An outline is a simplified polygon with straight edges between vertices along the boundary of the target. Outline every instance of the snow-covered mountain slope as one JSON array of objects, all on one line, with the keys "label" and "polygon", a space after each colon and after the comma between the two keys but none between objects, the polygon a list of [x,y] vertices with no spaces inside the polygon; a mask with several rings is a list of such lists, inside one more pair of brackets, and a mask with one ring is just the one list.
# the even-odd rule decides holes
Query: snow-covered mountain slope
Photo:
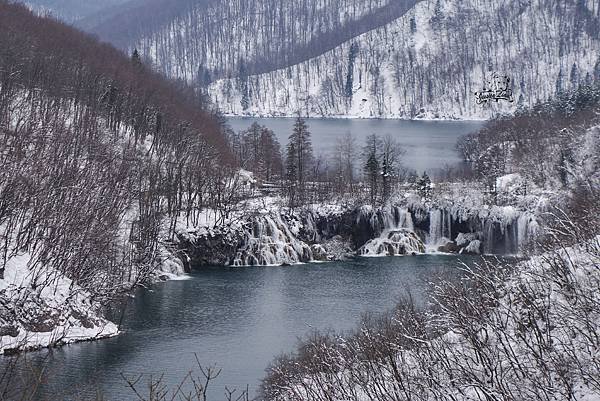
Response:
[{"label": "snow-covered mountain slope", "polygon": [[216,78],[266,72],[291,65],[319,55],[364,32],[389,22],[403,14],[413,6],[416,0],[313,0],[300,2],[291,0],[272,1],[252,0],[239,0],[223,2],[211,0],[154,0],[139,3],[138,7],[130,7],[131,2],[122,7],[122,13],[105,19],[95,25],[87,21],[85,28],[117,46],[130,51],[136,48],[164,74],[189,81],[209,81]]},{"label": "snow-covered mountain slope", "polygon": [[[243,79],[220,80],[209,87],[210,96],[225,113],[236,115],[294,115],[300,112],[307,115],[329,116],[411,118],[486,118],[498,112],[510,112],[520,106],[530,106],[561,91],[592,80],[600,74],[599,5],[591,0],[580,1],[512,0],[504,2],[493,0],[428,0],[417,4],[409,13],[388,24],[349,41],[322,55],[284,69]],[[515,99],[513,103],[502,101],[484,105],[477,104],[474,92],[482,90],[493,72],[509,76]]]}]

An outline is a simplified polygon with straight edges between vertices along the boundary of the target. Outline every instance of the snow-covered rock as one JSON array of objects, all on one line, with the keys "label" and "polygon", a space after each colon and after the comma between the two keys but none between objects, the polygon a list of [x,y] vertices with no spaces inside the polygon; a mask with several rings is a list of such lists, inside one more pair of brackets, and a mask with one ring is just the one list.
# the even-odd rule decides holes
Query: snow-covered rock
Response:
[{"label": "snow-covered rock", "polygon": [[328,258],[328,253],[324,246],[320,244],[314,244],[310,246],[313,260],[316,261],[326,261],[330,258]]},{"label": "snow-covered rock", "polygon": [[477,255],[481,254],[481,241],[477,240],[472,240],[467,246],[460,250],[460,253],[463,254]]},{"label": "snow-covered rock", "polygon": [[469,243],[478,238],[478,234],[476,233],[459,233],[457,236],[455,241],[458,246],[465,246],[469,245]]},{"label": "snow-covered rock", "polygon": [[90,298],[89,294],[59,272],[44,268],[32,270],[28,267],[31,259],[30,254],[24,253],[10,258],[7,262],[4,273],[4,278],[0,280],[0,354],[60,345],[75,342],[110,337],[118,334],[118,327],[103,317],[99,306]]}]

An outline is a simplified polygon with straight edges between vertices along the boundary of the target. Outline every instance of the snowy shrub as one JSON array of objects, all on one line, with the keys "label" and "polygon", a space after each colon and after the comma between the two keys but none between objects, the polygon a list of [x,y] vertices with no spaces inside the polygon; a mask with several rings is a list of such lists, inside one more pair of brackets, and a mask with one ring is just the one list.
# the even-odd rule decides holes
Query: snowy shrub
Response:
[{"label": "snowy shrub", "polygon": [[600,344],[600,235],[571,246],[554,246],[550,251],[517,264],[486,258],[476,266],[463,266],[463,280],[445,280],[433,285],[430,306],[427,310],[418,310],[410,300],[401,301],[395,310],[379,317],[367,317],[353,335],[315,334],[305,340],[296,353],[276,360],[269,369],[261,387],[265,400],[345,400],[363,401],[368,400],[533,400],[598,399],[600,395],[600,358],[597,351]]}]

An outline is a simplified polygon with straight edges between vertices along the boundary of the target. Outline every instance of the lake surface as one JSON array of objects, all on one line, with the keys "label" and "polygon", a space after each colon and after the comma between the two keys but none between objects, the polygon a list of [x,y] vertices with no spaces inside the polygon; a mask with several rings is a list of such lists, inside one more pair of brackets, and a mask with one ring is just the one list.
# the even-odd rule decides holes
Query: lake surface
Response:
[{"label": "lake surface", "polygon": [[[368,135],[375,134],[382,136],[389,135],[397,139],[402,145],[406,151],[403,161],[404,165],[413,169],[420,173],[424,171],[429,171],[449,165],[453,165],[462,161],[455,149],[456,142],[460,136],[476,131],[483,125],[483,121],[436,121],[376,119],[347,119],[309,118],[307,122],[312,135],[313,146],[315,155],[322,153],[326,155],[334,150],[338,139],[343,137],[350,132],[356,139],[358,147],[362,147]],[[254,121],[273,130],[282,145],[285,146],[292,131],[294,122],[294,118],[256,118],[237,117],[228,119],[230,126],[236,131],[246,130]]]},{"label": "lake surface", "polygon": [[[398,297],[410,291],[417,302],[423,303],[427,287],[426,281],[443,274],[458,275],[457,264],[459,257],[448,255],[420,255],[414,256],[375,258],[358,258],[348,261],[276,267],[225,268],[207,268],[194,272],[189,280],[160,283],[149,289],[138,291],[136,297],[131,299],[125,313],[124,333],[114,338],[93,342],[74,344],[49,351],[27,353],[27,362],[33,366],[40,366],[42,360],[46,359],[46,370],[51,373],[39,393],[39,400],[73,400],[90,399],[98,388],[107,400],[116,401],[134,399],[120,375],[134,376],[140,374],[157,376],[164,373],[166,382],[174,386],[195,365],[194,352],[204,365],[216,364],[224,370],[213,385],[209,400],[222,400],[225,386],[239,388],[249,387],[253,396],[265,369],[275,356],[293,350],[298,338],[306,336],[312,329],[349,330],[355,328],[362,314],[369,311],[383,311],[392,307]],[[463,256],[459,259],[469,262],[475,259]]]}]

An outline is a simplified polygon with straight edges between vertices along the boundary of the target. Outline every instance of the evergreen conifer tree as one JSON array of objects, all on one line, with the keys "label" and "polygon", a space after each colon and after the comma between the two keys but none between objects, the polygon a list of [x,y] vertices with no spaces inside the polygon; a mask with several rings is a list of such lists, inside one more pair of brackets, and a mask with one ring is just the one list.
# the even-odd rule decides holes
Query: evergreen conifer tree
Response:
[{"label": "evergreen conifer tree", "polygon": [[373,134],[367,137],[367,142],[364,151],[365,164],[364,169],[369,187],[370,196],[371,200],[371,204],[375,204],[377,198],[380,167],[379,159],[378,155],[380,140],[376,134]]},{"label": "evergreen conifer tree", "polygon": [[141,68],[143,67],[143,63],[142,62],[141,57],[137,49],[137,48],[133,50],[131,57],[132,64],[137,68]]},{"label": "evergreen conifer tree", "polygon": [[352,43],[350,47],[348,61],[348,70],[346,80],[345,91],[345,95],[347,98],[351,98],[353,94],[353,78],[354,64],[356,56],[358,52],[358,46],[356,43]]},{"label": "evergreen conifer tree", "polygon": [[295,187],[295,200],[302,201],[305,196],[305,186],[313,157],[311,138],[311,134],[304,119],[299,116],[295,122],[293,131],[289,138],[286,155],[286,177],[290,185]]}]

